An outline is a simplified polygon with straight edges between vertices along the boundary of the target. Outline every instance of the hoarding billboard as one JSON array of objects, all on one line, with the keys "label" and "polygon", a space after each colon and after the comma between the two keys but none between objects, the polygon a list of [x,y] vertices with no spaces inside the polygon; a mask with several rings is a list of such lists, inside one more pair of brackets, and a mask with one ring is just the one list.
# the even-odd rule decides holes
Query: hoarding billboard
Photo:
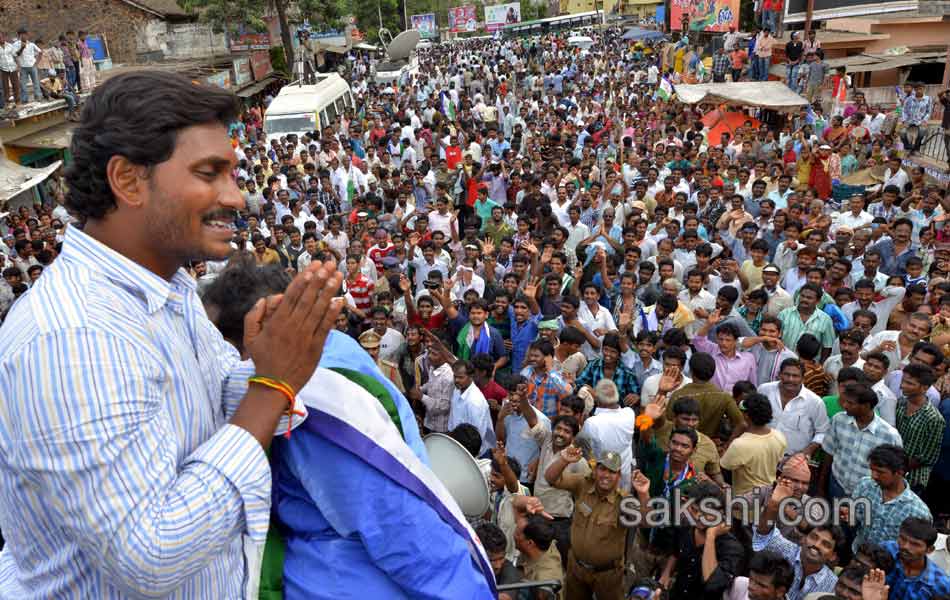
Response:
[{"label": "hoarding billboard", "polygon": [[485,12],[485,28],[487,32],[493,32],[503,28],[506,24],[519,23],[521,20],[521,9],[519,1],[514,3],[501,4],[490,6],[486,5],[484,8]]},{"label": "hoarding billboard", "polygon": [[731,26],[738,29],[739,23],[740,0],[733,0],[670,0],[670,25],[671,31],[683,31],[683,20],[688,20],[688,31],[723,32],[728,31]]},{"label": "hoarding billboard", "polygon": [[435,13],[427,13],[423,14],[411,15],[410,20],[411,28],[418,30],[422,39],[432,39],[438,37],[438,30],[436,26]]},{"label": "hoarding billboard", "polygon": [[477,14],[475,5],[465,5],[459,7],[449,8],[448,13],[449,31],[455,33],[473,32],[477,30]]}]

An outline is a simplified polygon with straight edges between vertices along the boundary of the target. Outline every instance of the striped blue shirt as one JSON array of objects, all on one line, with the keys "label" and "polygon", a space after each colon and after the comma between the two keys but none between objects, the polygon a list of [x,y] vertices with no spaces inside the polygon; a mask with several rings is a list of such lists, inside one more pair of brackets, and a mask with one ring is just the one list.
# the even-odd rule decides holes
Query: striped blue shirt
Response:
[{"label": "striped blue shirt", "polygon": [[261,447],[248,432],[226,422],[245,392],[252,365],[243,362],[208,319],[195,290],[195,283],[182,269],[168,282],[75,228],[68,228],[62,254],[12,309],[0,331],[0,525],[7,544],[0,555],[0,598],[146,598],[241,599],[246,578],[241,535],[262,542],[268,526],[271,486],[270,466]]}]

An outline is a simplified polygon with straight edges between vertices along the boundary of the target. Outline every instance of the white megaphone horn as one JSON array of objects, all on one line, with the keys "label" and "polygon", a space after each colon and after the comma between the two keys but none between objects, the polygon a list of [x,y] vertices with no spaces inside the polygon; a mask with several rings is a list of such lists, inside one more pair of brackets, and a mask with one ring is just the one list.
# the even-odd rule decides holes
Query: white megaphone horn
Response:
[{"label": "white megaphone horn", "polygon": [[423,441],[428,454],[431,470],[447,489],[466,517],[480,517],[490,508],[490,498],[487,483],[477,462],[462,445],[448,435],[437,433],[433,433],[426,436]]}]

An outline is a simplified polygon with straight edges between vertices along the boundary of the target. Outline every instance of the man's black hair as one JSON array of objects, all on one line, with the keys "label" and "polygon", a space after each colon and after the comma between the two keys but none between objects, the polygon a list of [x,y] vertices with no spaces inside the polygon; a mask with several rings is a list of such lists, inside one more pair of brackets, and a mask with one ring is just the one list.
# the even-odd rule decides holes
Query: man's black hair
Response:
[{"label": "man's black hair", "polygon": [[682,397],[675,401],[672,406],[672,411],[674,415],[692,415],[699,416],[701,412],[701,407],[700,403],[697,399],[688,397]]},{"label": "man's black hair", "polygon": [[865,542],[858,546],[855,554],[862,554],[868,557],[874,568],[879,569],[889,574],[895,565],[895,559],[886,549],[879,545],[871,542]]},{"label": "man's black hair", "polygon": [[211,306],[217,309],[216,325],[225,339],[240,347],[244,337],[244,318],[259,299],[270,295],[283,293],[290,282],[290,277],[280,265],[270,265],[259,267],[253,264],[234,263],[219,274],[204,291],[202,297],[205,306]]},{"label": "man's black hair", "polygon": [[928,520],[918,517],[908,517],[901,523],[899,532],[909,537],[925,543],[929,549],[933,546],[937,539],[938,532]]},{"label": "man's black hair", "polygon": [[773,412],[771,404],[767,397],[762,394],[754,393],[745,397],[743,401],[743,406],[745,414],[754,425],[760,427],[766,425],[771,422],[773,416]]},{"label": "man's black hair", "polygon": [[470,454],[474,458],[478,458],[480,451],[482,442],[480,433],[474,426],[468,423],[462,423],[449,433],[450,437],[461,444]]},{"label": "man's black hair", "polygon": [[531,515],[528,518],[523,530],[523,535],[530,540],[543,552],[548,551],[555,537],[554,529],[550,523],[540,515]]},{"label": "man's black hair", "polygon": [[163,71],[139,70],[110,77],[95,89],[84,105],[81,123],[73,134],[71,145],[72,162],[66,171],[67,194],[65,200],[65,207],[82,221],[102,218],[118,206],[105,171],[110,160],[115,155],[123,156],[134,164],[150,168],[168,160],[175,150],[178,132],[191,126],[211,124],[226,125],[235,119],[241,110],[236,95],[212,86],[196,84],[183,75]]},{"label": "man's black hair", "polygon": [[478,353],[473,356],[471,360],[475,370],[490,373],[494,370],[494,362],[489,354],[483,353]]},{"label": "man's black hair", "polygon": [[872,449],[867,456],[867,460],[868,464],[887,469],[892,472],[907,472],[909,464],[907,455],[903,448],[899,446],[891,444],[881,444]]},{"label": "man's black hair", "polygon": [[675,427],[671,432],[670,436],[671,440],[674,435],[682,435],[688,437],[691,443],[693,449],[695,449],[698,443],[698,435],[696,431],[692,429],[683,427]]},{"label": "man's black hair", "polygon": [[507,548],[507,540],[505,535],[499,526],[489,522],[485,522],[474,529],[487,554],[493,554],[505,552]]},{"label": "man's black hair", "polygon": [[759,574],[771,576],[772,584],[775,588],[783,588],[786,592],[791,589],[794,579],[794,571],[792,566],[787,559],[773,551],[766,550],[753,553],[749,563],[749,571]]},{"label": "man's black hair", "polygon": [[702,352],[696,352],[690,357],[689,362],[690,372],[695,380],[702,382],[706,382],[712,379],[715,373],[716,367],[714,359],[710,354]]}]

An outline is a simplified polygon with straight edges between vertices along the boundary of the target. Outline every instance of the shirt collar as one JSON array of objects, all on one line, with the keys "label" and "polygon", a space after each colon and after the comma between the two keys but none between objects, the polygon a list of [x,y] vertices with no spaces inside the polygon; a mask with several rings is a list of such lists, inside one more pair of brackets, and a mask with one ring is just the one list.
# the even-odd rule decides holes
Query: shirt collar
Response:
[{"label": "shirt collar", "polygon": [[197,289],[196,281],[181,267],[169,282],[143,266],[111,248],[74,226],[68,226],[66,232],[63,249],[62,258],[67,261],[87,265],[93,270],[101,272],[110,280],[122,287],[141,296],[146,301],[148,313],[152,314],[163,308],[172,293],[183,294]]}]

